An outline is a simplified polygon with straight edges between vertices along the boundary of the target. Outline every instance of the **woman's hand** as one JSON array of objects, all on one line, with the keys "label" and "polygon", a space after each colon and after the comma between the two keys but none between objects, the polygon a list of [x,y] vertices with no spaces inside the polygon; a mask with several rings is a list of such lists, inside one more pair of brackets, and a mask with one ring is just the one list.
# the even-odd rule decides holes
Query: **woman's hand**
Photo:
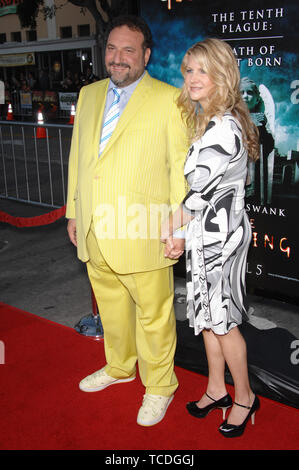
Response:
[{"label": "woman's hand", "polygon": [[164,257],[171,259],[178,259],[184,252],[185,240],[181,238],[173,238],[173,217],[172,214],[169,218],[164,221],[161,225],[161,235],[160,239],[162,243],[165,243],[165,248]]},{"label": "woman's hand", "polygon": [[166,240],[166,244],[165,249],[164,256],[170,259],[178,259],[184,252],[185,240],[180,238],[174,238],[170,235]]},{"label": "woman's hand", "polygon": [[160,239],[162,243],[166,243],[167,239],[172,235],[172,224],[171,219],[166,219],[161,225],[161,234]]}]

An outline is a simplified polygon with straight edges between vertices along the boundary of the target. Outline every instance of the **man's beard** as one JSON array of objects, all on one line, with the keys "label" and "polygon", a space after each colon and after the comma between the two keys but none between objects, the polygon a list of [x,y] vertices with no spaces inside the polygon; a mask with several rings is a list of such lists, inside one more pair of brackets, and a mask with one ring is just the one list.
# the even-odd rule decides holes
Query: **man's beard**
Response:
[{"label": "man's beard", "polygon": [[124,63],[118,63],[112,62],[108,64],[109,66],[110,67],[114,65],[116,66],[120,66],[126,68],[127,68],[127,73],[120,78],[118,78],[117,72],[112,72],[110,68],[109,69],[107,67],[107,71],[109,78],[111,78],[114,84],[118,86],[121,86],[126,83],[129,77],[130,67],[128,64]]}]

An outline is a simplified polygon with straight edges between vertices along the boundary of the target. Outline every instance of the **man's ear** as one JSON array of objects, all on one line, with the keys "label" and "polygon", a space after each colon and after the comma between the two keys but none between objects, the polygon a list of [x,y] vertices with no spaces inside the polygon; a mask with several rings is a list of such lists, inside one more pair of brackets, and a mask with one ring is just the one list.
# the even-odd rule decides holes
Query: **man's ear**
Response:
[{"label": "man's ear", "polygon": [[151,49],[149,48],[148,47],[145,51],[144,57],[145,63],[145,67],[146,67],[150,58],[151,53]]}]

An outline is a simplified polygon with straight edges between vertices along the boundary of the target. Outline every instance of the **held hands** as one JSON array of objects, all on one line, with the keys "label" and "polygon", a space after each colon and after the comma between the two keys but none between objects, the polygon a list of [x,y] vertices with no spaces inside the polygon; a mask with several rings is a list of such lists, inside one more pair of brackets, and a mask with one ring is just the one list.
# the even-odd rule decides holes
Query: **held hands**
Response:
[{"label": "held hands", "polygon": [[171,236],[167,238],[165,245],[165,251],[164,256],[171,259],[178,259],[184,252],[185,240],[183,239],[178,238],[174,238]]},{"label": "held hands", "polygon": [[161,231],[161,242],[165,244],[165,251],[164,256],[170,259],[178,259],[184,252],[185,240],[180,238],[173,238],[172,233],[172,223],[171,219],[166,221],[162,224]]}]

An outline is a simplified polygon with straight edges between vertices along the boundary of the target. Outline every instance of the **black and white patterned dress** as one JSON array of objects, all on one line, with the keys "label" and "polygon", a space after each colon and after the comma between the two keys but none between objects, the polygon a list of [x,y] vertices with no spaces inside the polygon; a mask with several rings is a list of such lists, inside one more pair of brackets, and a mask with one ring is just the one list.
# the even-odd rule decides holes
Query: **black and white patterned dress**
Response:
[{"label": "black and white patterned dress", "polygon": [[203,136],[190,147],[187,157],[184,170],[190,189],[183,202],[183,209],[195,216],[187,225],[185,236],[186,240],[187,298],[187,315],[190,324],[198,335],[203,329],[211,329],[217,334],[225,334],[248,317],[244,306],[246,260],[251,237],[251,227],[244,206],[245,184],[247,173],[247,151],[243,148],[240,124],[230,113],[226,113],[222,119],[215,117],[210,121]]}]

